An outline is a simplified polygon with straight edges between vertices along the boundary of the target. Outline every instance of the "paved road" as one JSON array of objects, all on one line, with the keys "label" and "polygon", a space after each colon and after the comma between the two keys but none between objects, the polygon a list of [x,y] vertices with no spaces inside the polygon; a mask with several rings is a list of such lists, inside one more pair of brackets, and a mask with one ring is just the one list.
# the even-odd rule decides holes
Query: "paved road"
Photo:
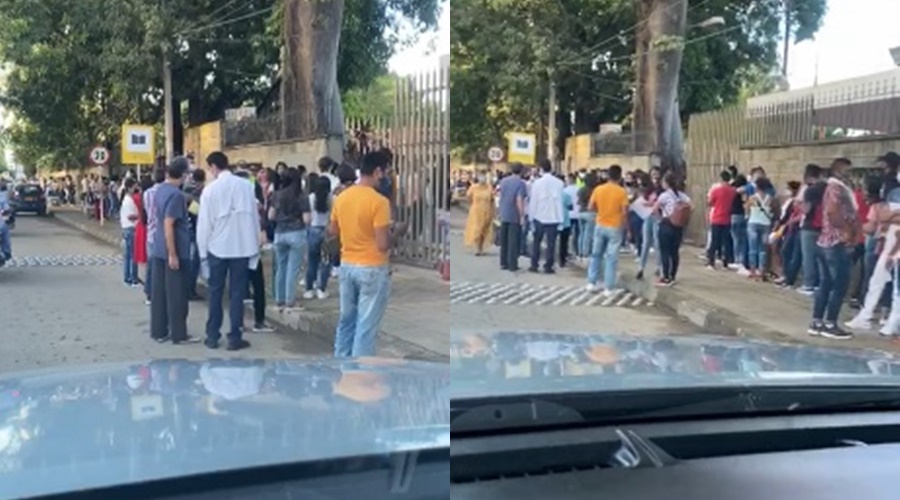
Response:
[{"label": "paved road", "polygon": [[653,335],[675,333],[693,333],[693,328],[660,311],[639,297],[622,290],[612,297],[585,292],[583,273],[575,270],[559,269],[556,275],[533,274],[524,270],[528,267],[523,257],[520,265],[523,270],[515,273],[500,270],[497,249],[492,247],[485,256],[476,257],[462,244],[462,230],[465,214],[455,210],[451,216],[451,270],[452,282],[450,290],[451,330],[452,335],[510,330],[545,331],[572,333],[621,333]]},{"label": "paved road", "polygon": [[[309,354],[330,354],[330,346],[320,338],[297,332],[246,335],[253,347],[245,351],[231,353],[223,350],[211,351],[200,344],[176,346],[171,344],[158,344],[149,338],[149,318],[141,290],[124,286],[122,282],[121,260],[114,249],[50,219],[21,216],[12,235],[15,262],[0,270],[0,372],[47,367],[57,365],[140,360],[171,357],[196,358],[241,356],[246,357],[268,357]],[[193,302],[190,307],[189,330],[192,335],[203,335],[207,309],[203,303]]]}]

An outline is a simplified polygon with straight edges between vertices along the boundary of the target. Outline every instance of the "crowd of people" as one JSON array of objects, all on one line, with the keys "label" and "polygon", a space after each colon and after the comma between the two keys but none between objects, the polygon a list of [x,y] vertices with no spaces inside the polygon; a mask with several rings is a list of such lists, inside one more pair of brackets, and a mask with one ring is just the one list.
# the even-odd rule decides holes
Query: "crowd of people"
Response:
[{"label": "crowd of people", "polygon": [[[204,343],[210,349],[219,347],[224,314],[223,303],[227,287],[230,328],[227,335],[227,350],[238,350],[251,346],[244,336],[244,301],[251,301],[254,309],[253,332],[273,331],[265,319],[267,303],[262,252],[272,250],[273,295],[279,311],[302,309],[296,291],[302,268],[306,268],[303,299],[324,299],[333,268],[340,279],[340,316],[335,339],[335,357],[374,356],[377,336],[390,293],[389,251],[402,233],[402,224],[392,232],[391,209],[392,187],[388,173],[392,159],[389,149],[368,152],[357,167],[347,163],[339,164],[327,157],[320,159],[318,173],[307,173],[304,167],[289,167],[283,163],[265,169],[240,163],[233,165],[224,153],[214,152],[206,158],[208,169],[196,168],[188,157],[178,157],[140,179],[128,174],[121,182],[115,206],[122,229],[124,253],[124,285],[143,288],[150,311],[151,337],[160,343],[189,344],[202,341],[187,332],[189,301],[199,299],[196,286],[201,275],[205,279],[209,308]],[[145,268],[143,280],[139,277],[139,265]]]},{"label": "crowd of people", "polygon": [[[893,299],[900,295],[900,245],[896,230],[900,229],[900,155],[890,152],[877,159],[876,168],[856,169],[848,158],[835,158],[827,168],[812,163],[805,167],[802,178],[788,180],[779,191],[762,166],[743,174],[734,166],[723,169],[707,193],[707,238],[704,258],[708,271],[731,270],[753,281],[767,282],[814,298],[808,334],[831,339],[852,339],[853,330],[872,330],[880,318],[880,334],[893,337],[900,334],[900,304]],[[554,173],[548,161],[531,170],[515,163],[491,182],[485,173],[477,173],[467,193],[470,207],[464,241],[480,256],[491,242],[500,247],[500,269],[518,271],[520,257],[530,257],[529,272],[553,273],[556,262],[565,267],[573,257],[587,261],[587,290],[615,295],[619,254],[633,253],[638,263],[637,279],[644,279],[651,255],[657,255],[654,271],[656,286],[672,286],[677,279],[684,230],[695,209],[681,178],[660,168],[625,172],[616,164],[605,170],[584,170],[566,175]],[[853,319],[840,325],[840,313],[846,303],[858,311]]]}]

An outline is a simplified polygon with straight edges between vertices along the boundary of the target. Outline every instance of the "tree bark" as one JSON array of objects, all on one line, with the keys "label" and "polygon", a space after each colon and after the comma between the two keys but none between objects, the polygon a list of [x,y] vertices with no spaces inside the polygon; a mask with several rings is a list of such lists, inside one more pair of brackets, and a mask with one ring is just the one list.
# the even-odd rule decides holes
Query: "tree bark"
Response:
[{"label": "tree bark", "polygon": [[306,138],[328,138],[328,154],[338,160],[342,157],[344,138],[344,121],[340,93],[337,80],[337,65],[344,4],[344,0],[284,0],[284,56],[282,106],[285,138],[297,139]]},{"label": "tree bark", "polygon": [[633,111],[634,117],[635,146],[637,151],[658,153],[664,168],[673,170],[680,175],[684,176],[683,142],[678,104],[679,73],[682,60],[687,4],[687,0],[635,0],[639,22],[646,20],[637,31],[637,71],[636,92]]}]

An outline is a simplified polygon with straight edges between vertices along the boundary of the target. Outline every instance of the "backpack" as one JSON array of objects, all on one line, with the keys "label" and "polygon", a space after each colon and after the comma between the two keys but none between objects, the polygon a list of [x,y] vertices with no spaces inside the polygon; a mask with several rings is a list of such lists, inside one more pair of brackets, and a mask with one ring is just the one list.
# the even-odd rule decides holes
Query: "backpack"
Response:
[{"label": "backpack", "polygon": [[671,214],[668,218],[672,225],[678,228],[683,228],[687,226],[690,220],[691,214],[691,208],[690,204],[680,199],[676,203],[674,208]]}]

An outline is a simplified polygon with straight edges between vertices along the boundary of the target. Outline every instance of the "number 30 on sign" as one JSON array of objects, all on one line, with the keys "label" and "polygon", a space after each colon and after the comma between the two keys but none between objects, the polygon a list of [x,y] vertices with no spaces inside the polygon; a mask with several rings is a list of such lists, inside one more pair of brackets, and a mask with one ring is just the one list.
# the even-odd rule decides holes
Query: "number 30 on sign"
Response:
[{"label": "number 30 on sign", "polygon": [[106,165],[109,160],[109,151],[105,147],[101,146],[96,146],[91,150],[90,155],[90,160],[93,164],[98,165]]}]

